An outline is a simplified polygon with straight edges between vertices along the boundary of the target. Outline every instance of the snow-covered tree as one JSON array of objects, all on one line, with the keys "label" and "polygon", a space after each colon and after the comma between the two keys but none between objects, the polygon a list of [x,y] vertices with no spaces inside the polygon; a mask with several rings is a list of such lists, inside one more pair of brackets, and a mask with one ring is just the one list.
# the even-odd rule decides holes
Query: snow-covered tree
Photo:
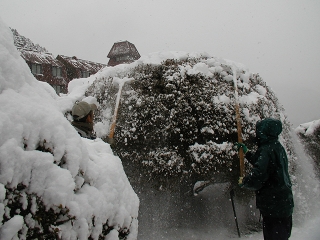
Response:
[{"label": "snow-covered tree", "polygon": [[239,176],[239,162],[237,152],[234,148],[234,144],[237,140],[237,129],[235,115],[235,105],[233,71],[235,67],[241,114],[243,139],[250,149],[254,148],[255,124],[258,120],[268,117],[280,119],[283,123],[284,128],[281,139],[289,155],[289,160],[293,171],[294,153],[289,134],[290,127],[283,109],[274,93],[258,74],[252,74],[241,66],[224,60],[211,57],[205,54],[189,54],[185,53],[175,57],[165,57],[156,63],[151,62],[162,54],[149,55],[149,59],[142,59],[125,68],[107,69],[99,75],[87,91],[86,95],[95,96],[102,105],[96,119],[107,121],[111,119],[110,109],[114,109],[115,99],[118,92],[120,79],[127,79],[123,87],[117,121],[114,150],[120,157],[127,168],[132,181],[147,181],[158,188],[172,188],[176,186],[184,186],[190,189],[198,180],[209,180],[213,182],[226,181],[236,184]]},{"label": "snow-covered tree", "polygon": [[14,45],[19,49],[27,50],[32,51],[44,53],[45,53],[49,52],[43,47],[38,44],[34,44],[30,39],[23,36],[19,34],[17,30],[15,29],[11,29],[12,33],[13,33],[14,41]]},{"label": "snow-covered tree", "polygon": [[72,108],[74,102],[68,98],[64,100],[58,97],[52,87],[35,79],[14,45],[11,30],[0,20],[0,136],[0,240],[23,239],[80,239],[84,240],[117,239],[137,239],[139,199],[132,188],[125,173],[120,159],[113,155],[109,145],[98,139],[94,141],[81,138],[63,114]]}]

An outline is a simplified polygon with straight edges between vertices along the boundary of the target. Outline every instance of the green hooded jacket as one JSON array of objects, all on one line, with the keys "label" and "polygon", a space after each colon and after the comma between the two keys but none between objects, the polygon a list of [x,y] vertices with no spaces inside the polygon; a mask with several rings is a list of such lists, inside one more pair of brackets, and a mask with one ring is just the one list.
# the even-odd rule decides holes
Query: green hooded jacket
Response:
[{"label": "green hooded jacket", "polygon": [[253,167],[249,175],[244,178],[242,187],[256,191],[256,201],[257,207],[263,216],[278,217],[278,218],[292,216],[294,204],[293,200],[292,187],[288,171],[288,161],[286,151],[278,140],[278,137],[282,130],[282,126],[281,121],[274,119],[268,118],[261,121],[258,121],[256,125],[256,135],[258,146],[257,151],[253,154],[249,152],[246,155],[247,160],[253,165]]}]

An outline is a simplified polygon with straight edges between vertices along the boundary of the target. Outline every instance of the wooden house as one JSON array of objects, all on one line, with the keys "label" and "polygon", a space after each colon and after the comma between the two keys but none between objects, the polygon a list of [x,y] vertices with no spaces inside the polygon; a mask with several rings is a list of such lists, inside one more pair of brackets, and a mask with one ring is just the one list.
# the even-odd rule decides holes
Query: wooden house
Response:
[{"label": "wooden house", "polygon": [[109,63],[108,61],[108,66],[115,66],[119,64],[130,63],[134,61],[139,59],[141,57],[139,53],[134,44],[131,43],[127,41],[122,41],[114,43],[107,57],[110,58]]},{"label": "wooden house", "polygon": [[22,57],[26,62],[30,68],[31,71],[37,80],[49,83],[55,90],[57,94],[63,93],[67,93],[67,88],[68,82],[66,69],[64,65],[56,59],[54,58],[52,54],[48,53],[29,50],[19,49],[20,53]]},{"label": "wooden house", "polygon": [[97,73],[98,71],[106,66],[105,64],[97,63],[85,60],[79,59],[76,56],[70,57],[62,55],[58,55],[57,58],[62,64],[66,67],[67,77],[69,81],[76,78],[84,78],[88,77],[93,74]]},{"label": "wooden house", "polygon": [[43,81],[48,83],[56,90],[57,94],[63,93],[67,93],[68,83],[72,80],[76,78],[84,78],[88,77],[93,74],[97,73],[100,69],[106,67],[106,65],[76,58],[77,57],[69,57],[62,55],[58,55],[56,58],[43,47],[37,44],[35,44],[29,39],[19,34],[17,30],[11,29],[14,39],[14,44],[20,52],[22,58],[26,61],[29,66],[32,73],[39,81]]}]

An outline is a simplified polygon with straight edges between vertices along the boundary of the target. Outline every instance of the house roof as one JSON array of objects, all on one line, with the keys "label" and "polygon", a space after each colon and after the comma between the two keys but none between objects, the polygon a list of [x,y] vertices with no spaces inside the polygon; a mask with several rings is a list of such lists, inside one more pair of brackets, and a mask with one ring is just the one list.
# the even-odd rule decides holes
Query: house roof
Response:
[{"label": "house roof", "polygon": [[101,69],[107,66],[106,65],[106,64],[97,63],[86,60],[79,59],[76,57],[70,57],[62,55],[58,55],[58,59],[60,58],[68,64],[75,68],[82,69],[80,70],[92,72],[97,72]]},{"label": "house roof", "polygon": [[49,64],[49,65],[62,67],[64,65],[56,59],[55,59],[51,53],[40,52],[36,51],[21,49],[19,49],[21,55],[25,61],[33,63],[42,64]]},{"label": "house roof", "polygon": [[107,56],[108,58],[112,58],[117,56],[126,55],[130,54],[131,55],[135,57],[135,59],[139,59],[140,57],[140,55],[134,44],[131,43],[127,41],[121,41],[113,44],[113,46]]}]

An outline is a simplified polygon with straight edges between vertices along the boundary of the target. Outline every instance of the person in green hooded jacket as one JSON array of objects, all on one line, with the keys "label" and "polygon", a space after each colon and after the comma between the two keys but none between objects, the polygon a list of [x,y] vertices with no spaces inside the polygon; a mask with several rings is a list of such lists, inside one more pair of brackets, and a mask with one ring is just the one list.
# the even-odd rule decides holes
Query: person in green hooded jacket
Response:
[{"label": "person in green hooded jacket", "polygon": [[288,171],[288,160],[286,152],[284,148],[278,140],[278,136],[282,131],[282,123],[278,119],[267,118],[256,123],[256,138],[258,147],[255,153],[250,152],[244,144],[240,143],[237,144],[238,148],[242,148],[246,158],[253,166],[249,174],[243,178],[241,176],[239,180],[239,185],[243,188],[254,190],[256,194],[256,203],[257,207],[260,211],[263,218],[263,234],[265,240],[287,240],[291,236],[292,222],[292,216],[294,204],[293,199],[292,186]]}]

